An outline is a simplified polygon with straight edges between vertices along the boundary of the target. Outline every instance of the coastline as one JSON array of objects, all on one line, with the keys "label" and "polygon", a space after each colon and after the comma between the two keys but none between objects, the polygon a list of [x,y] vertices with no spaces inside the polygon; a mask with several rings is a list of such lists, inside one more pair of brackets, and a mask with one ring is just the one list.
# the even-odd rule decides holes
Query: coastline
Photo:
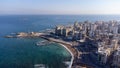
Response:
[{"label": "coastline", "polygon": [[67,50],[71,55],[72,56],[69,67],[67,68],[72,68],[73,60],[74,60],[74,56],[72,52],[71,53],[70,49],[66,48],[68,47],[63,44],[59,43],[59,44]]},{"label": "coastline", "polygon": [[[66,50],[67,48],[67,50],[71,55],[72,57],[70,63],[69,68],[72,68],[73,67],[75,62],[76,62],[76,58],[78,57],[78,51],[74,48],[73,48],[71,43],[58,39],[56,39],[52,37],[49,37],[51,36],[43,33],[41,34],[42,33],[37,33],[37,36],[36,33],[32,32],[29,36],[28,33],[25,33],[23,32],[17,35],[20,35],[15,38],[42,38],[49,41],[57,43],[64,47]],[[7,38],[13,38],[14,36],[10,37],[4,37]],[[25,34],[25,35],[24,36],[24,34]]]},{"label": "coastline", "polygon": [[45,36],[41,36],[41,38],[46,39],[46,40],[54,42],[59,44],[65,48],[70,52],[71,56],[72,56],[71,61],[69,68],[71,68],[75,65],[73,64],[76,63],[76,59],[78,56],[78,51],[74,48],[73,48],[71,43],[63,41],[64,40],[56,39],[51,37]]}]

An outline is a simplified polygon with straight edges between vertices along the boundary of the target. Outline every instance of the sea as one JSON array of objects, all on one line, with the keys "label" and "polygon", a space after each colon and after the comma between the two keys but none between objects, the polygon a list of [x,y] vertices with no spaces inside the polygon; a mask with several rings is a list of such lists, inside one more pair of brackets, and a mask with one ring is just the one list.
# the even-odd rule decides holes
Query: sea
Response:
[{"label": "sea", "polygon": [[115,20],[120,21],[120,15],[0,15],[0,68],[35,68],[35,64],[36,65],[42,64],[46,66],[46,68],[67,68],[68,66],[69,65],[64,62],[70,62],[71,58],[71,54],[63,47],[59,44],[57,43],[53,43],[47,44],[43,46],[37,46],[36,43],[42,41],[44,41],[44,39],[40,38],[4,38],[4,36],[15,33],[20,32],[39,32],[48,29],[54,29],[56,25],[70,25],[74,23],[75,21],[82,22],[87,20],[92,22],[99,21],[106,21]]}]

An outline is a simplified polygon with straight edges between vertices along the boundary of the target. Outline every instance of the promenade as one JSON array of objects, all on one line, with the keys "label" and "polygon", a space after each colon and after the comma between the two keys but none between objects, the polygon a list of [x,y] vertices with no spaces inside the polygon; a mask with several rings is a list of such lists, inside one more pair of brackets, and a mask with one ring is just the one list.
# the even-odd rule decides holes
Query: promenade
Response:
[{"label": "promenade", "polygon": [[51,37],[43,35],[44,36],[40,36],[40,37],[49,41],[50,41],[54,42],[59,43],[63,46],[70,52],[72,57],[70,66],[68,67],[71,68],[77,68],[75,67],[80,68],[94,68],[88,64],[78,61],[80,57],[81,54],[82,56],[82,52],[78,51],[75,47],[74,49],[74,45],[72,43],[64,41],[60,39],[58,39]]},{"label": "promenade", "polygon": [[73,68],[74,65],[72,64],[76,62],[78,55],[78,51],[74,48],[73,48],[71,43],[63,41],[63,40],[52,38],[53,37],[40,36],[42,38],[46,39],[46,40],[58,43],[67,49],[70,53],[72,57],[71,59],[71,63],[69,67],[69,68]]}]

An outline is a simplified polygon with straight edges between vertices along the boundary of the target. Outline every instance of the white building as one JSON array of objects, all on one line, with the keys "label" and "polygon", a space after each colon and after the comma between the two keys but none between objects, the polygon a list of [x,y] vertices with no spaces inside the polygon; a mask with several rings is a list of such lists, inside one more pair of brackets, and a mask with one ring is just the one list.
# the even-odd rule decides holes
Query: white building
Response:
[{"label": "white building", "polygon": [[118,26],[114,26],[113,29],[113,34],[118,34]]},{"label": "white building", "polygon": [[106,64],[107,61],[111,53],[111,49],[109,48],[105,48],[104,45],[106,45],[102,42],[100,42],[99,45],[97,53],[98,53],[98,59],[101,64]]},{"label": "white building", "polygon": [[120,47],[118,47],[117,52],[116,51],[113,57],[113,66],[118,67],[120,67]]}]

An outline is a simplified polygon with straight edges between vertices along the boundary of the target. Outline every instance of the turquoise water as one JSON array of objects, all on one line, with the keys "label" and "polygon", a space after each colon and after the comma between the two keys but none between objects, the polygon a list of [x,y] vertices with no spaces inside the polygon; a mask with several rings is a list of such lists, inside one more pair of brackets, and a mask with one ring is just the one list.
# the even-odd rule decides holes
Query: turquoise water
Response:
[{"label": "turquoise water", "polygon": [[[35,64],[44,64],[52,68],[63,68],[65,67],[63,63],[63,61],[69,61],[71,57],[70,56],[69,52],[67,52],[65,48],[64,48],[58,44],[57,43],[53,43],[43,46],[36,46],[36,42],[42,41],[44,39],[21,39],[23,38],[19,39],[20,38],[16,39],[6,39],[2,40],[3,42],[2,44],[1,42],[0,51],[0,68],[33,68]],[[7,43],[4,43],[5,42]]]},{"label": "turquoise water", "polygon": [[39,38],[37,39],[30,39],[14,38],[8,39],[2,37],[11,33],[18,32],[25,32],[36,31],[40,31],[44,30],[48,28],[52,28],[56,26],[55,25],[61,24],[66,25],[75,23],[73,22],[76,21],[83,21],[87,20],[92,21],[102,20],[104,21],[115,20],[119,20],[120,18],[120,16],[118,15],[7,15],[2,15],[4,16],[0,16],[0,68],[33,68],[35,64],[45,64],[45,65],[50,67],[51,68],[66,68],[65,64],[62,62],[67,61],[69,61],[71,57],[70,53],[64,48],[58,44],[56,43],[49,44],[45,46],[36,46],[36,42],[38,42],[44,40]]}]

